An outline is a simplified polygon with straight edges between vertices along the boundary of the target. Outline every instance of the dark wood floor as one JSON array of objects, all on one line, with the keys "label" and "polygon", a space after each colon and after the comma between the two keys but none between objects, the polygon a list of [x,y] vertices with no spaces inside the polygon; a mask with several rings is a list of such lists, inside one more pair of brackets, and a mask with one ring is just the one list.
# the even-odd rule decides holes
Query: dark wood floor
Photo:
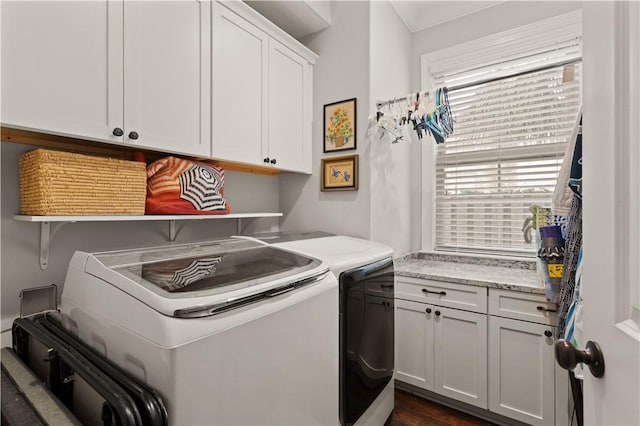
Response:
[{"label": "dark wood floor", "polygon": [[433,402],[428,401],[403,391],[395,390],[395,407],[388,425],[393,426],[491,426],[491,423]]}]

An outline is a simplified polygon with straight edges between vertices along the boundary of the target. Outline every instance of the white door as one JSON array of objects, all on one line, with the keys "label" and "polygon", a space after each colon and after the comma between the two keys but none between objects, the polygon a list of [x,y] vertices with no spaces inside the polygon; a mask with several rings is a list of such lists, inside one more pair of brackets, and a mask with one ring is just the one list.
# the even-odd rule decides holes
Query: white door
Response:
[{"label": "white door", "polygon": [[259,165],[269,165],[268,152],[266,148],[267,138],[267,82],[268,36],[243,18],[216,2],[213,6],[213,26],[212,37],[213,41],[212,92],[212,156],[219,159]]},{"label": "white door", "polygon": [[207,1],[187,0],[169,1],[124,1],[124,73],[125,143],[171,152],[184,153],[199,156],[210,156],[210,43],[211,3]]},{"label": "white door", "polygon": [[434,306],[420,303],[395,299],[395,379],[425,389],[433,391],[434,387],[434,341],[433,330]]},{"label": "white door", "polygon": [[114,129],[123,127],[122,74],[122,3],[106,1],[76,2],[40,2],[2,2],[2,47],[2,119],[3,125],[92,140],[120,142],[123,137],[113,135]]},{"label": "white door", "polygon": [[554,358],[554,339],[555,331],[553,327],[529,322],[491,316],[489,322],[489,410],[532,425],[546,425],[553,424],[555,415],[554,386],[555,363]]},{"label": "white door", "polygon": [[311,129],[310,101],[311,91],[311,65],[303,58],[276,40],[270,39],[269,44],[269,71],[268,144],[270,163],[278,168],[295,171],[311,173],[311,143],[304,143],[308,137],[307,131]]},{"label": "white door", "polygon": [[487,315],[434,306],[435,362],[435,392],[482,408],[487,408]]},{"label": "white door", "polygon": [[604,355],[605,370],[603,378],[594,378],[587,370],[584,381],[584,406],[585,424],[612,425],[640,425],[640,419],[640,207],[640,152],[639,147],[640,127],[638,118],[640,114],[640,4],[636,2],[584,2],[584,51],[583,180],[584,271],[582,290],[584,301],[584,342],[590,340],[599,343]]}]

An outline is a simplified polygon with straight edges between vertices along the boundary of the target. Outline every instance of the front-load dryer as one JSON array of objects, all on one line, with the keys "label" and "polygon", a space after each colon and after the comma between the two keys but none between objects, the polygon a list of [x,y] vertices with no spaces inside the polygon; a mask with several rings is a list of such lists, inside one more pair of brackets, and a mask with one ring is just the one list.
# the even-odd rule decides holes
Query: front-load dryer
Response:
[{"label": "front-load dryer", "polygon": [[175,425],[336,425],[339,407],[335,396],[338,385],[338,285],[328,267],[319,260],[253,241],[241,240],[225,240],[211,242],[99,253],[76,252],[70,263],[62,295],[63,324],[101,353],[160,392],[167,405],[169,423]]},{"label": "front-load dryer", "polygon": [[339,236],[323,232],[284,232],[259,234],[248,237],[282,248],[325,261],[339,281],[340,313],[340,353],[339,396],[340,422],[344,425],[383,425],[391,414],[394,406],[393,370],[394,366],[394,286],[393,251],[390,247],[376,242],[345,236]]}]

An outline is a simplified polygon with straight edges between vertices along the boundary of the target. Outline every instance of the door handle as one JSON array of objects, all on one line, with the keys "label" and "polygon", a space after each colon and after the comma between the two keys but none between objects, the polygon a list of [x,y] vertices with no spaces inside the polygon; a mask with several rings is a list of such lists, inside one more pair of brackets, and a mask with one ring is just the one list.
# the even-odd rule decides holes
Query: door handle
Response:
[{"label": "door handle", "polygon": [[589,366],[592,375],[597,378],[603,377],[605,372],[605,366],[603,354],[601,349],[597,343],[592,341],[588,341],[584,350],[580,350],[574,347],[572,343],[560,338],[555,345],[555,354],[558,364],[563,368],[567,370],[572,370],[579,363],[583,363]]}]

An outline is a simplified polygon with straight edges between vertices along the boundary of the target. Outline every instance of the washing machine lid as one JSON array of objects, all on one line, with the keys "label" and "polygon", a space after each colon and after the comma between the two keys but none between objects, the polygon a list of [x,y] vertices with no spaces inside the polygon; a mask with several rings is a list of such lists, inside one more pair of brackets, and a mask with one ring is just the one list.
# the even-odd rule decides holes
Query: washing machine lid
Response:
[{"label": "washing machine lid", "polygon": [[322,231],[285,231],[281,232],[257,233],[249,236],[261,241],[270,244],[275,244],[293,241],[297,241],[320,238],[335,236],[335,234]]},{"label": "washing machine lid", "polygon": [[337,276],[346,270],[378,261],[386,258],[393,257],[393,249],[383,244],[377,242],[345,236],[330,235],[325,237],[319,238],[288,241],[274,244],[274,247],[279,247],[294,251],[298,253],[320,259],[326,263]]},{"label": "washing machine lid", "polygon": [[292,285],[323,273],[327,268],[320,260],[253,241],[232,239],[200,243],[98,253],[88,255],[85,266],[85,272],[97,277],[119,288],[160,312],[174,316],[206,316],[202,315],[189,315],[185,310],[194,311],[194,307],[226,304],[230,299],[244,298]]}]

